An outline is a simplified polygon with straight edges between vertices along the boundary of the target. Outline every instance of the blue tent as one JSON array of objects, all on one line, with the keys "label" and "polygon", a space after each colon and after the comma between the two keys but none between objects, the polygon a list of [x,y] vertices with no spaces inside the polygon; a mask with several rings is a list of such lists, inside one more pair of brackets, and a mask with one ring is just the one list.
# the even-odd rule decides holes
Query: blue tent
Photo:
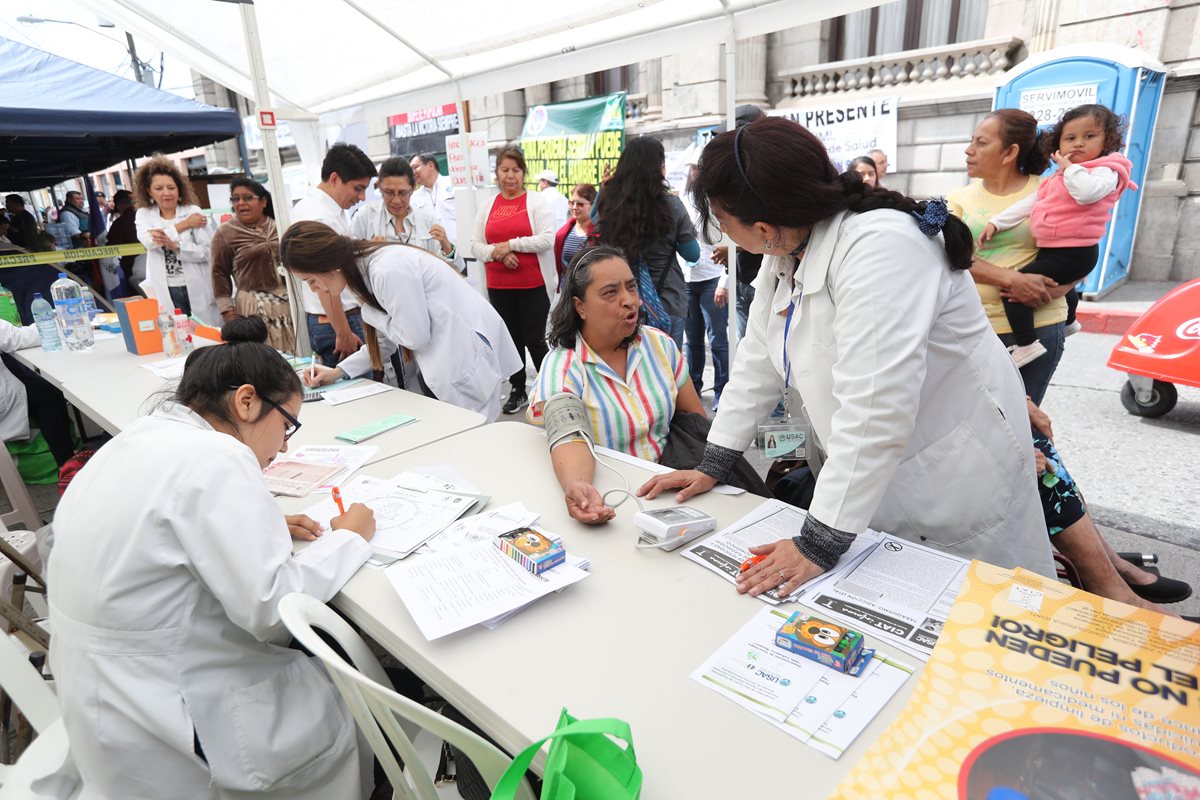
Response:
[{"label": "blue tent", "polygon": [[17,190],[40,188],[157,151],[174,152],[230,138],[241,134],[241,121],[234,110],[203,105],[0,37],[0,188]]}]

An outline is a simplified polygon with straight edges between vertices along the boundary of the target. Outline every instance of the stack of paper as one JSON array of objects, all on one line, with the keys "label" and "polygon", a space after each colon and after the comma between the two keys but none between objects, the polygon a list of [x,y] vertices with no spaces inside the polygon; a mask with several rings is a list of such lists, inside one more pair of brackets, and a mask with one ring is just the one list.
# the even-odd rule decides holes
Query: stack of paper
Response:
[{"label": "stack of paper", "polygon": [[330,405],[338,405],[378,394],[384,393],[392,390],[391,386],[373,381],[364,380],[347,387],[325,392],[321,398]]},{"label": "stack of paper", "polygon": [[288,460],[339,467],[339,471],[329,478],[318,488],[329,489],[347,481],[353,473],[366,464],[378,451],[378,446],[328,446],[306,445],[288,453]]},{"label": "stack of paper", "polygon": [[767,720],[781,730],[833,758],[838,758],[898,690],[913,671],[913,667],[878,651],[861,675],[856,677],[844,674],[778,647],[774,643],[775,634],[789,615],[771,608],[764,608],[691,675],[693,679]]},{"label": "stack of paper", "polygon": [[147,363],[140,363],[139,366],[152,372],[161,378],[172,380],[181,378],[183,374],[186,358],[186,356],[180,356]]},{"label": "stack of paper", "polygon": [[341,470],[341,466],[286,459],[273,461],[263,472],[266,486],[274,494],[295,497],[305,496],[315,491]]},{"label": "stack of paper", "polygon": [[[735,583],[741,572],[740,565],[752,556],[750,548],[789,539],[801,535],[807,512],[771,498],[726,528],[685,548],[681,555]],[[843,554],[832,570],[798,587],[787,597],[781,598],[775,589],[759,595],[760,599],[772,605],[797,600],[811,591],[813,586],[850,565],[881,540],[881,534],[869,529],[858,536],[847,552]]]},{"label": "stack of paper", "polygon": [[[486,504],[488,498],[430,490],[412,489],[396,485],[392,482],[366,476],[360,476],[340,488],[344,505],[360,502],[369,506],[375,514],[376,531],[370,543],[376,552],[394,558],[404,558],[451,523],[467,513],[478,504]],[[306,513],[316,521],[328,526],[331,519],[340,514],[331,498],[308,509]]]},{"label": "stack of paper", "polygon": [[482,541],[445,551],[426,554],[418,558],[389,566],[385,573],[423,634],[430,640],[503,616],[536,600],[587,577],[588,573],[565,563],[536,577],[502,553],[492,541]]}]

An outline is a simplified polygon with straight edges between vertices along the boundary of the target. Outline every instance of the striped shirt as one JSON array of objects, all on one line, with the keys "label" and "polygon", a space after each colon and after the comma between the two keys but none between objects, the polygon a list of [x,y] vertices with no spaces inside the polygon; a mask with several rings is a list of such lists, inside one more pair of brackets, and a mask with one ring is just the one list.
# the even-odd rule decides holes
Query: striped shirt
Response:
[{"label": "striped shirt", "polygon": [[579,335],[575,349],[553,348],[545,358],[535,383],[527,416],[533,424],[542,424],[542,409],[545,401],[557,394],[567,392],[581,396],[587,411],[594,443],[657,463],[666,443],[678,391],[690,378],[684,358],[672,339],[660,330],[643,326],[637,340],[630,345],[627,356],[626,379],[622,380]]}]

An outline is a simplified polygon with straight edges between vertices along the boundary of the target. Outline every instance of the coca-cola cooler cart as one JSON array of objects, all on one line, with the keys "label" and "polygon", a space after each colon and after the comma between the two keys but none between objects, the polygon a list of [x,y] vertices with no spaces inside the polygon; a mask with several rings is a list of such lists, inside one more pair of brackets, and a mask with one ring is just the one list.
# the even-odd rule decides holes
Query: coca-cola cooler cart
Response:
[{"label": "coca-cola cooler cart", "polygon": [[1177,384],[1200,388],[1200,278],[1177,287],[1164,296],[1133,323],[1128,332],[1114,348],[1108,360],[1108,367],[1127,373],[1129,377],[1121,392],[1122,405],[1132,414],[1147,417],[1159,417],[1169,412],[1177,403]]}]

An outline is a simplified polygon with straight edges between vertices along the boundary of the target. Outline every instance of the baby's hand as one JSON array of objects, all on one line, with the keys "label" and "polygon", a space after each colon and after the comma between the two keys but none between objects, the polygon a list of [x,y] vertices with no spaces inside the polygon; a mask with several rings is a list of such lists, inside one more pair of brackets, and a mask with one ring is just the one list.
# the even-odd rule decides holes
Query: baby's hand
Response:
[{"label": "baby's hand", "polygon": [[997,233],[997,229],[996,225],[992,223],[988,223],[983,230],[978,238],[977,245],[981,247],[985,245]]},{"label": "baby's hand", "polygon": [[1060,170],[1064,170],[1073,164],[1069,157],[1064,155],[1059,151],[1055,151],[1051,157]]}]

